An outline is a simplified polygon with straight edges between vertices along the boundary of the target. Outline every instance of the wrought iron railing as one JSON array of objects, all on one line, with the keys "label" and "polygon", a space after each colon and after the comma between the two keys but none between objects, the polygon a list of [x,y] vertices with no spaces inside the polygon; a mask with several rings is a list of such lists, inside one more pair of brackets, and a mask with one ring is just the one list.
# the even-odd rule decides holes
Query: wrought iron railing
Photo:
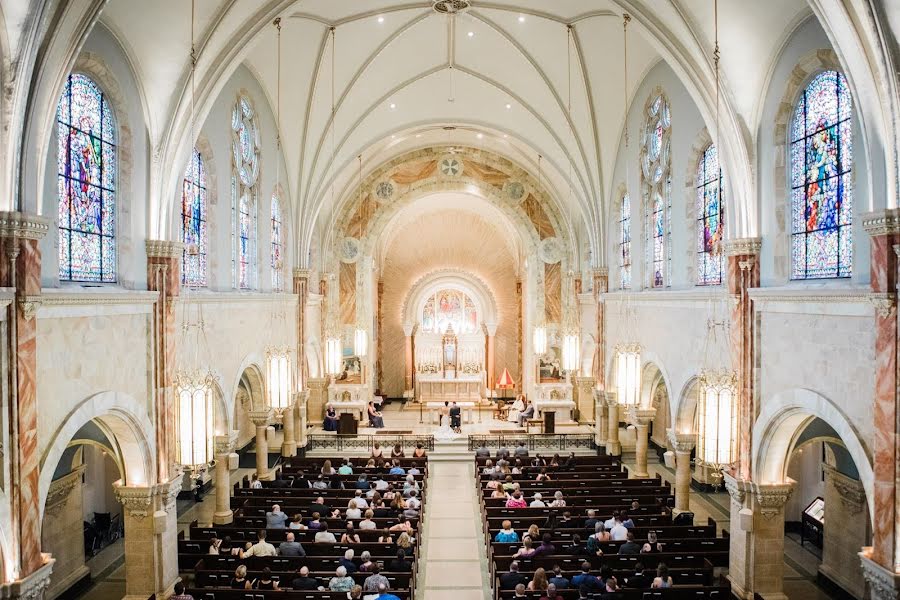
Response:
[{"label": "wrought iron railing", "polygon": [[410,452],[421,442],[423,448],[430,451],[434,449],[434,435],[343,435],[339,434],[331,435],[308,435],[307,451],[323,449],[338,451],[361,451],[370,452],[376,442],[386,449],[386,454],[389,453],[389,449],[395,445],[399,445]]},{"label": "wrought iron railing", "polygon": [[521,433],[511,434],[485,435],[468,435],[469,450],[474,451],[483,445],[488,448],[495,448],[506,447],[512,451],[520,442],[524,442],[529,450],[552,450],[593,449],[594,434],[525,434]]}]

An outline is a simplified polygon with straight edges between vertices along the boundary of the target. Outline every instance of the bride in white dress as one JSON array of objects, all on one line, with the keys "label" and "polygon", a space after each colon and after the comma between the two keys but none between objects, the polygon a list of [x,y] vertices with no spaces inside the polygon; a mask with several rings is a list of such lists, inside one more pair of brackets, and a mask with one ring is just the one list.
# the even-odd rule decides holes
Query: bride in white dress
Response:
[{"label": "bride in white dress", "polygon": [[434,435],[435,439],[441,439],[446,440],[453,439],[457,436],[450,427],[449,402],[445,401],[444,405],[439,410],[439,415],[440,425]]}]

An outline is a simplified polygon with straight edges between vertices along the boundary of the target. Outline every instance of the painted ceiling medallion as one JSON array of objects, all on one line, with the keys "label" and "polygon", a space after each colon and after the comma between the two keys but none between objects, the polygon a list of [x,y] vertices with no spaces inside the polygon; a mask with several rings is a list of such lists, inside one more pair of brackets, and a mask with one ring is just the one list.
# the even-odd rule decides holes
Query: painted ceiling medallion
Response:
[{"label": "painted ceiling medallion", "polygon": [[452,157],[447,157],[441,160],[439,167],[441,174],[448,177],[456,177],[462,174],[463,168],[462,163],[457,158],[450,156]]},{"label": "painted ceiling medallion", "polygon": [[522,200],[525,194],[525,187],[520,181],[511,181],[506,184],[505,189],[506,194],[509,199],[515,202]]},{"label": "painted ceiling medallion", "polygon": [[441,14],[456,14],[469,8],[471,4],[469,0],[433,0],[433,10]]},{"label": "painted ceiling medallion", "polygon": [[552,264],[558,263],[563,258],[565,251],[564,247],[561,241],[555,237],[552,237],[542,240],[538,249],[539,258],[545,263]]},{"label": "painted ceiling medallion", "polygon": [[378,201],[384,203],[392,201],[395,193],[395,186],[389,180],[385,180],[378,183],[375,188],[375,195]]},{"label": "painted ceiling medallion", "polygon": [[346,263],[354,263],[358,261],[361,252],[360,247],[360,243],[358,239],[351,237],[345,237],[341,242],[339,248],[339,253],[341,262]]}]

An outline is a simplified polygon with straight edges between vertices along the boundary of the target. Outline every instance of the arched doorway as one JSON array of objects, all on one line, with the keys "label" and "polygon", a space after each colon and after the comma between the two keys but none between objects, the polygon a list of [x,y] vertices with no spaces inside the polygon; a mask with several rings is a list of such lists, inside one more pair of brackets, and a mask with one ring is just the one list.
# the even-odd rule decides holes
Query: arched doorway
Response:
[{"label": "arched doorway", "polygon": [[649,440],[661,448],[666,448],[668,444],[666,430],[671,426],[669,392],[662,370],[653,362],[647,362],[642,371],[641,404],[656,411],[650,426]]},{"label": "arched doorway", "polygon": [[237,447],[241,448],[247,445],[255,436],[255,426],[250,418],[250,411],[263,408],[265,404],[264,386],[261,372],[258,366],[251,364],[243,369],[236,385],[232,402],[233,410],[233,418],[232,422],[237,433]]}]

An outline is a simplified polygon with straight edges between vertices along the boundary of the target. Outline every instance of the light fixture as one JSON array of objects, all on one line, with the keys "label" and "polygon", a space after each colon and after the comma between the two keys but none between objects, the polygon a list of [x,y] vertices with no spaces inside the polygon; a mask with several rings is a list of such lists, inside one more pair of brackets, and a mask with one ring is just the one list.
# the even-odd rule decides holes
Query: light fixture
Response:
[{"label": "light fixture", "polygon": [[469,38],[473,38],[475,34],[473,31],[469,31],[467,34],[467,35]]},{"label": "light fixture", "polygon": [[292,392],[291,387],[291,365],[290,352],[285,348],[268,348],[266,353],[267,371],[267,383],[268,405],[280,413],[290,405]]},{"label": "light fixture", "polygon": [[326,338],[325,357],[325,366],[326,374],[333,376],[340,374],[342,365],[341,346],[340,338],[334,335],[330,335]]},{"label": "light fixture", "polygon": [[533,333],[533,348],[536,355],[544,355],[547,351],[547,328],[543,325],[539,325],[534,328]]},{"label": "light fixture", "polygon": [[417,139],[421,138],[422,136],[422,134],[416,134],[415,137]]},{"label": "light fixture", "polygon": [[379,16],[377,19],[377,22],[380,23],[384,23],[385,18],[383,16]]},{"label": "light fixture", "polygon": [[390,105],[390,109],[393,110],[397,109],[396,108],[396,104],[395,103],[391,103]]},{"label": "light fixture", "polygon": [[367,331],[360,324],[356,329],[354,335],[354,349],[355,355],[361,358],[365,357],[367,355],[368,343],[368,338]]},{"label": "light fixture", "polygon": [[478,133],[477,136],[478,139],[483,139],[484,136],[483,133]]},{"label": "light fixture", "polygon": [[507,110],[511,109],[512,107],[511,103],[508,103],[505,105]]},{"label": "light fixture", "polygon": [[518,22],[520,23],[524,23],[526,19],[527,18],[523,15],[520,15],[518,18]]},{"label": "light fixture", "polygon": [[636,406],[640,403],[641,383],[641,346],[636,343],[618,344],[615,349],[616,367],[617,402],[621,405],[630,406]]},{"label": "light fixture", "polygon": [[568,329],[563,335],[562,358],[562,370],[568,372],[575,372],[578,368],[580,349],[580,343],[579,336],[576,330],[572,329]]}]

